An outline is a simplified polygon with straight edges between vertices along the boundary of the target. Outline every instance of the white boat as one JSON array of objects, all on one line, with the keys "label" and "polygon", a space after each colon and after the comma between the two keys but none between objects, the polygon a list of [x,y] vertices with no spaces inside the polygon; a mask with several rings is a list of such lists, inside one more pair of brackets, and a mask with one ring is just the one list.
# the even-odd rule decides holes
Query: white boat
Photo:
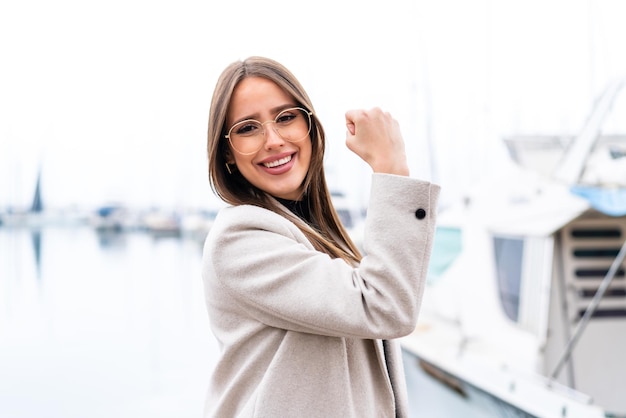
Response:
[{"label": "white boat", "polygon": [[156,237],[177,237],[181,235],[181,216],[175,211],[169,211],[162,209],[153,209],[143,215],[142,220],[143,228]]},{"label": "white boat", "polygon": [[[414,333],[401,340],[409,359],[406,370],[417,367],[438,382],[443,390],[452,390],[468,404],[481,405],[487,416],[576,417],[626,417],[626,183],[626,135],[605,135],[601,127],[613,110],[624,82],[611,84],[596,102],[592,112],[580,134],[574,138],[549,137],[511,138],[506,139],[512,158],[520,165],[506,175],[496,176],[470,193],[458,207],[440,211],[428,282],[417,327]],[[450,416],[443,404],[436,407],[442,417]]]}]

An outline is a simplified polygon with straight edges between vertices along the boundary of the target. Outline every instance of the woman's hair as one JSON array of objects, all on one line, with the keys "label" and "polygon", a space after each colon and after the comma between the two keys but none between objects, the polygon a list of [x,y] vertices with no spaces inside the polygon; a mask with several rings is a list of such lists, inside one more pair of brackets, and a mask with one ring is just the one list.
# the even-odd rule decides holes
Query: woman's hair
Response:
[{"label": "woman's hair", "polygon": [[225,137],[227,128],[226,123],[228,110],[233,92],[238,83],[248,77],[262,77],[275,83],[295,100],[298,106],[314,113],[312,104],[307,94],[299,82],[289,70],[276,61],[261,57],[251,57],[243,61],[234,62],[224,70],[218,80],[212,98],[209,116],[207,149],[209,164],[209,179],[212,190],[224,201],[233,205],[249,204],[266,208],[280,214],[293,221],[311,242],[316,249],[328,254],[334,258],[341,258],[350,263],[357,263],[362,256],[343,227],[333,206],[325,179],[323,163],[325,144],[325,137],[323,129],[315,114],[311,118],[310,136],[312,144],[312,154],[308,171],[303,182],[303,198],[308,205],[314,226],[308,225],[290,212],[285,210],[275,199],[246,180],[241,173],[232,166],[229,172],[226,166],[229,143]]}]

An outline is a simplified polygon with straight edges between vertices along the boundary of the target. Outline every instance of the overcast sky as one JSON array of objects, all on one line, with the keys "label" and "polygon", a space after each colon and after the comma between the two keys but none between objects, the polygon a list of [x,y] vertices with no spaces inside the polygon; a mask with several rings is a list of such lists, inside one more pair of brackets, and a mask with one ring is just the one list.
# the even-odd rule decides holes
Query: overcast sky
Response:
[{"label": "overcast sky", "polygon": [[133,206],[211,206],[216,202],[208,186],[206,171],[206,124],[211,94],[220,71],[231,62],[252,55],[266,55],[282,62],[294,72],[308,91],[327,132],[329,184],[359,198],[365,195],[369,169],[345,148],[344,112],[351,108],[379,106],[392,112],[401,123],[413,176],[438,181],[451,197],[506,161],[500,142],[501,136],[514,133],[575,134],[582,126],[594,99],[612,78],[626,76],[626,55],[622,52],[626,33],[626,4],[620,0],[442,1],[360,0],[301,2],[245,0],[239,1],[155,1],[141,0],[81,1],[7,0],[0,5],[0,207],[30,205],[38,166],[42,166],[44,199],[48,206],[95,206],[118,200]]}]

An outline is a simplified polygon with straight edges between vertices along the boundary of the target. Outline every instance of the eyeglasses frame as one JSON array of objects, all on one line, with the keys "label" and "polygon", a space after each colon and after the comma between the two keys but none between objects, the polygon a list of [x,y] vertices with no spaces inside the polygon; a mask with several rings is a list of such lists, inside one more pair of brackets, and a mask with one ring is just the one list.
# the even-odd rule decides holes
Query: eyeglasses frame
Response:
[{"label": "eyeglasses frame", "polygon": [[[242,124],[246,122],[256,122],[263,127],[263,134],[265,137],[265,125],[269,123],[277,123],[276,119],[282,114],[287,111],[294,110],[299,110],[305,113],[308,117],[308,131],[307,135],[310,134],[312,125],[314,120],[312,117],[314,113],[306,109],[299,106],[295,106],[293,107],[285,108],[278,113],[274,119],[263,122],[253,119],[246,119],[238,122],[231,126],[227,134],[224,136],[229,142],[234,151],[235,151],[242,155],[251,155],[259,151],[263,146],[262,144],[256,151],[244,153],[240,151],[233,145],[231,135],[232,130],[237,126]],[[291,142],[298,142],[306,138],[306,135],[301,139],[294,141],[284,138],[276,131],[281,138],[286,141]]]}]

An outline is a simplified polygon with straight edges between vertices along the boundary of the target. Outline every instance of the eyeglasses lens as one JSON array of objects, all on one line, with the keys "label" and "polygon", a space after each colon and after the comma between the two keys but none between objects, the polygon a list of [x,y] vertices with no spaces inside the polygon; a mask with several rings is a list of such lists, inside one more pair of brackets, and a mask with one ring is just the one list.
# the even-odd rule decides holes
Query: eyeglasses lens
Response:
[{"label": "eyeglasses lens", "polygon": [[[246,120],[238,123],[232,126],[229,132],[228,137],[232,147],[241,154],[251,154],[256,152],[262,148],[266,139],[265,134],[268,129],[272,129],[284,140],[291,142],[298,142],[306,138],[310,131],[311,120],[310,113],[303,109],[297,107],[283,110],[277,115],[275,119],[264,123],[254,120]],[[266,126],[270,124],[274,126]]]}]

